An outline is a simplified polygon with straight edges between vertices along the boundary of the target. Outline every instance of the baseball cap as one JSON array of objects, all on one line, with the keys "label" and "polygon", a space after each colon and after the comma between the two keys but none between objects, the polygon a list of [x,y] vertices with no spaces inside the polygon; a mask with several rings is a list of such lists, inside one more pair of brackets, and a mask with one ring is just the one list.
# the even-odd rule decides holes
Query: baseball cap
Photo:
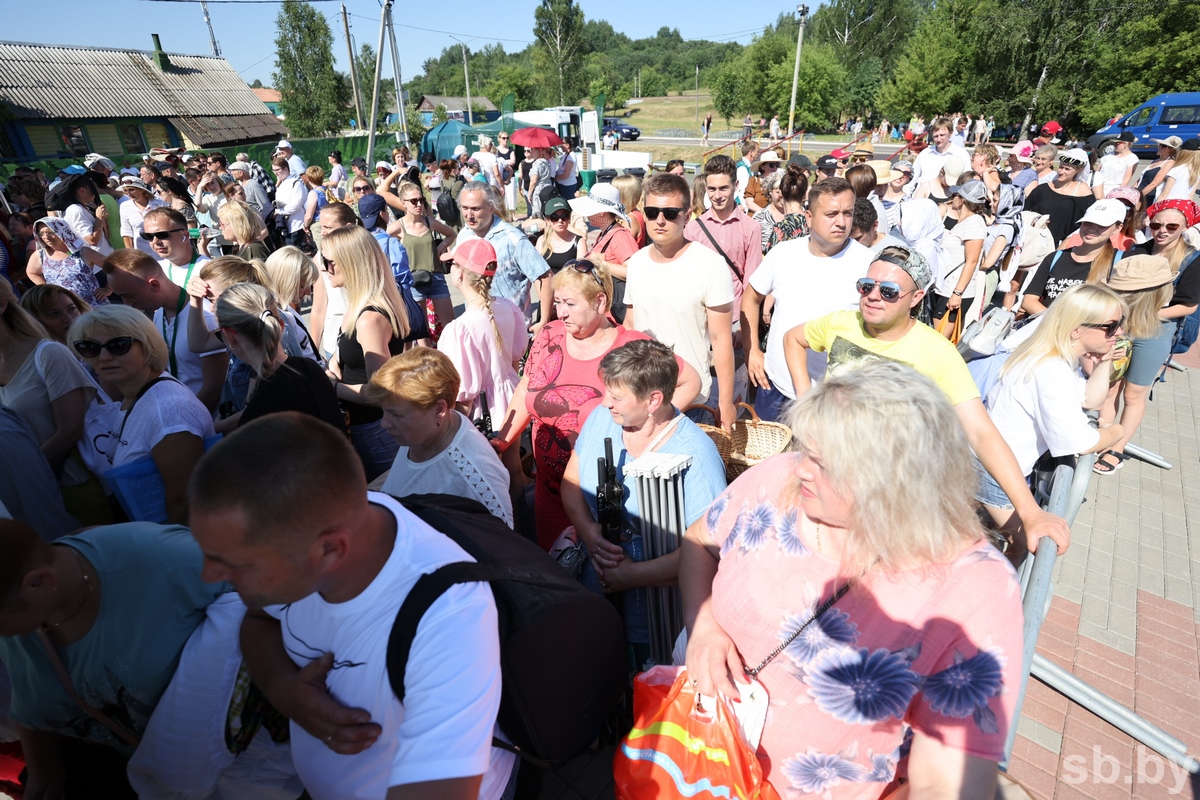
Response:
[{"label": "baseball cap", "polygon": [[367,167],[367,162],[365,158],[361,157],[357,157],[351,161],[351,165],[357,167],[364,169]]},{"label": "baseball cap", "polygon": [[[926,258],[920,253],[914,249],[908,249],[897,246],[884,248],[875,260],[881,260],[899,267],[907,273],[918,289],[928,289],[933,281],[933,271]],[[902,252],[907,252],[907,257],[901,260],[898,254],[885,252],[889,250],[898,250]]]},{"label": "baseball cap", "polygon": [[844,149],[839,148],[832,151],[830,155],[837,160],[846,159],[850,157],[851,153]]},{"label": "baseball cap", "polygon": [[292,149],[292,146],[289,140],[280,140],[277,145],[277,149]]},{"label": "baseball cap", "polygon": [[1041,129],[1042,132],[1054,135],[1062,131],[1062,127],[1056,120],[1050,120],[1043,125]]},{"label": "baseball cap", "polygon": [[791,156],[788,160],[787,164],[794,164],[806,170],[810,170],[813,169],[813,162],[805,155],[797,153]]},{"label": "baseball cap", "polygon": [[1132,133],[1128,131],[1123,131],[1118,137],[1118,141],[1128,142],[1131,143],[1136,141],[1136,137]]},{"label": "baseball cap", "polygon": [[380,215],[384,213],[386,206],[384,199],[378,194],[373,193],[363,196],[358,202],[358,213],[365,227],[369,230],[376,228],[379,222]]},{"label": "baseball cap", "polygon": [[816,168],[819,170],[835,170],[839,164],[837,158],[832,155],[825,155],[820,157],[819,157],[816,163]]},{"label": "baseball cap", "polygon": [[230,172],[239,171],[250,173],[251,169],[249,163],[235,161],[229,164],[228,168]]},{"label": "baseball cap", "polygon": [[972,180],[960,186],[951,186],[947,191],[951,196],[958,195],[966,202],[977,203],[985,202],[988,198],[988,193],[986,187],[982,181],[976,180]]},{"label": "baseball cap", "polygon": [[86,174],[87,170],[84,166],[73,164],[68,166],[62,171],[69,175],[81,175]]},{"label": "baseball cap", "polygon": [[1110,191],[1106,194],[1105,199],[1114,199],[1127,202],[1134,208],[1138,207],[1141,201],[1141,194],[1136,188],[1125,186],[1121,186]]},{"label": "baseball cap", "polygon": [[1185,151],[1200,151],[1200,138],[1190,138],[1187,140],[1183,141],[1180,147],[1180,150]]},{"label": "baseball cap", "polygon": [[455,147],[453,151],[453,157],[456,159],[468,153],[468,151],[465,145],[460,144]]},{"label": "baseball cap", "polygon": [[1093,203],[1080,220],[1080,223],[1088,222],[1106,227],[1125,221],[1127,207],[1118,199],[1110,199],[1106,198]]},{"label": "baseball cap", "polygon": [[452,262],[461,268],[486,277],[495,276],[497,267],[497,254],[492,244],[484,239],[472,238],[460,243],[457,247],[441,256],[441,261]]},{"label": "baseball cap", "polygon": [[543,208],[543,212],[544,216],[548,217],[560,211],[566,210],[570,210],[566,200],[559,196],[555,196],[546,202]]}]

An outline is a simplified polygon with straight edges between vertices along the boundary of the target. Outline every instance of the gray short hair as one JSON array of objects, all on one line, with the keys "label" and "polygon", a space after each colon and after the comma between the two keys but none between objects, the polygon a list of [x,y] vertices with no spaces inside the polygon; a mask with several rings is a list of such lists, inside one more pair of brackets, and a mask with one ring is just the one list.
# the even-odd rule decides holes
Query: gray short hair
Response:
[{"label": "gray short hair", "polygon": [[784,172],[777,170],[769,175],[760,178],[760,186],[764,194],[770,199],[770,195],[778,185]]},{"label": "gray short hair", "polygon": [[646,399],[654,391],[660,391],[664,397],[664,402],[670,402],[678,380],[678,365],[674,352],[666,345],[653,339],[643,339],[630,342],[609,352],[602,360],[599,367],[599,375],[604,383],[619,385],[633,392],[638,399]]},{"label": "gray short hair", "polygon": [[975,510],[976,473],[964,429],[944,392],[933,381],[906,365],[869,356],[831,371],[826,380],[794,403],[787,415],[798,449],[819,455],[824,473],[839,494],[852,505],[844,568],[854,573],[877,561],[885,572],[947,562],[967,544],[984,538]]}]

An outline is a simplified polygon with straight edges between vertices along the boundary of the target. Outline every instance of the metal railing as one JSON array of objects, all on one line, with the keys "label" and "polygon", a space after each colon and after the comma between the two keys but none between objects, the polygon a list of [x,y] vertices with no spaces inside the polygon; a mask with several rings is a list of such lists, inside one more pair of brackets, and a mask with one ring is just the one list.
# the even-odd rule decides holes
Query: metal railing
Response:
[{"label": "metal railing", "polygon": [[[1036,653],[1038,636],[1053,597],[1053,572],[1058,552],[1051,541],[1043,539],[1035,553],[1022,564],[1021,574],[1024,620],[1024,646],[1022,675],[1017,702],[1008,732],[1002,768],[1006,770],[1012,753],[1029,677],[1033,677],[1194,775],[1200,772],[1200,762],[1188,754],[1186,744],[1113,700],[1061,667]],[[1045,509],[1073,523],[1078,514],[1089,486],[1096,454],[1078,456],[1075,466],[1059,465],[1047,485],[1039,488],[1042,495],[1047,495]]]}]

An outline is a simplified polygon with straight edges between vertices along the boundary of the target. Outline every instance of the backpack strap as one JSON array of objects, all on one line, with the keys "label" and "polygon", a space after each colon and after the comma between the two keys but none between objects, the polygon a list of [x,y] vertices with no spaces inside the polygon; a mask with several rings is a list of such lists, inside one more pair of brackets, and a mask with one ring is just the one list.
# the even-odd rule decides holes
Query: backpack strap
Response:
[{"label": "backpack strap", "polygon": [[701,218],[697,217],[696,221],[701,229],[705,234],[718,254],[720,254],[739,281],[744,283],[743,274],[734,263],[717,242]]}]

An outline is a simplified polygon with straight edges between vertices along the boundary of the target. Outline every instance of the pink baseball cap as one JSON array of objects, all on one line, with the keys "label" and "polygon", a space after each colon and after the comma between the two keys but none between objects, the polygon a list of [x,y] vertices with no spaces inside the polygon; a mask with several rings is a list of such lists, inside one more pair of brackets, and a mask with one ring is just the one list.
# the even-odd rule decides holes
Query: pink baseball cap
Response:
[{"label": "pink baseball cap", "polygon": [[485,239],[473,238],[458,244],[453,250],[442,255],[441,260],[451,262],[464,269],[486,277],[491,277],[495,275],[497,270],[497,254],[492,244]]},{"label": "pink baseball cap", "polygon": [[1107,193],[1104,199],[1115,199],[1129,203],[1135,210],[1139,205],[1141,201],[1141,193],[1135,188],[1126,186],[1122,186],[1114,189]]}]

